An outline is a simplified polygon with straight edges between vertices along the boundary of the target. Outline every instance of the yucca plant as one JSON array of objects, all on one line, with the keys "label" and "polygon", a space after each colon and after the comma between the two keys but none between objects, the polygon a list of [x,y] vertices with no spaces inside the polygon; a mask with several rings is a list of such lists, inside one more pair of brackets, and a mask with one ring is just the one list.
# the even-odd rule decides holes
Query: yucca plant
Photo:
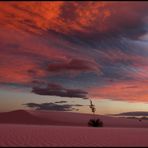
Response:
[{"label": "yucca plant", "polygon": [[93,104],[91,100],[90,99],[90,103],[89,107],[90,107],[93,114],[94,118],[89,120],[88,125],[88,126],[97,127],[103,127],[103,123],[100,119],[96,119],[95,117],[95,113],[96,109],[94,104]]},{"label": "yucca plant", "polygon": [[90,119],[88,123],[88,126],[97,127],[103,127],[103,122],[99,119]]}]

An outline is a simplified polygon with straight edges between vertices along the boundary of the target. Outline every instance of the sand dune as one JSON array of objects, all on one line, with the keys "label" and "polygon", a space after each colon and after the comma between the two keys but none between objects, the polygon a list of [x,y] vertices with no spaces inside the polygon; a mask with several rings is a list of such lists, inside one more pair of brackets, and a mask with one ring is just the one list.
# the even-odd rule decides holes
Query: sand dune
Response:
[{"label": "sand dune", "polygon": [[[93,118],[92,114],[87,114],[77,113],[67,112],[49,111],[41,111],[19,110],[15,110],[17,111],[6,112],[0,113],[0,123],[9,123],[24,124],[49,125],[53,125],[78,126],[87,126],[88,120],[91,118]],[[136,119],[128,119],[124,118],[112,117],[100,115],[96,115],[96,118],[100,118],[104,123],[104,127],[148,127],[148,121],[142,121],[140,122]]]},{"label": "sand dune", "polygon": [[44,119],[43,119],[39,117],[35,116],[28,112],[23,110],[17,110],[15,111],[0,113],[0,123],[7,123],[22,124],[51,124],[53,123],[48,120]]},{"label": "sand dune", "polygon": [[[34,116],[46,119],[51,119],[49,120],[55,121],[55,123],[63,124],[68,125],[72,125],[87,126],[87,123],[90,118],[94,118],[92,114],[86,114],[78,113],[66,112],[48,111],[28,111]],[[96,115],[95,117],[100,119],[104,122],[104,126],[107,127],[148,127],[148,121],[144,121],[140,122],[136,119],[130,119],[115,117],[106,116],[102,115]]]},{"label": "sand dune", "polygon": [[76,146],[81,147],[100,146],[98,147],[107,146],[118,146],[122,147],[129,146],[148,146],[148,139],[147,141],[148,133],[148,121],[144,121],[140,122],[135,119],[129,119],[112,117],[99,115],[95,115],[98,117],[104,122],[104,127],[98,128],[88,127],[87,124],[88,120],[93,116],[90,114],[84,114],[68,112],[46,111],[42,111],[16,110],[16,111],[0,113],[0,146],[44,146],[53,147],[58,146],[56,147]]}]

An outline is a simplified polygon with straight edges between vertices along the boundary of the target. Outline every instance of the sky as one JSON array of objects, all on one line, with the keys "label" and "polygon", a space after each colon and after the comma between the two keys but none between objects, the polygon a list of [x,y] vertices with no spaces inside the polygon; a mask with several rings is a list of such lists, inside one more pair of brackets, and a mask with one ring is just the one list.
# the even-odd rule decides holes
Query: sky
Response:
[{"label": "sky", "polygon": [[0,111],[8,111],[18,109],[53,110],[90,113],[89,100],[92,100],[96,107],[96,113],[101,114],[119,113],[129,111],[148,111],[148,2],[122,2],[88,1],[82,2],[74,1],[68,2],[58,1],[56,2],[0,2]]}]

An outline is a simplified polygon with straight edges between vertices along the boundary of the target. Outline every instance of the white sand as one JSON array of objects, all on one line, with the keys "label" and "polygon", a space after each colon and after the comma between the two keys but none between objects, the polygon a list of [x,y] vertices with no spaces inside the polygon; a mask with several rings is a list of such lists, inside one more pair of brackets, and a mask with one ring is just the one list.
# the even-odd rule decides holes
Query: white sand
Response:
[{"label": "white sand", "polygon": [[148,128],[101,128],[81,127],[59,126],[49,126],[31,125],[1,124],[0,127],[0,146],[59,146],[57,147],[61,146],[65,147],[68,146],[80,146],[78,147],[85,146],[117,146],[148,146]]},{"label": "white sand", "polygon": [[92,146],[118,146],[122,147],[129,146],[148,146],[148,121],[144,121],[140,122],[138,120],[132,119],[119,118],[103,116],[99,115],[98,116],[104,123],[104,127],[99,128],[89,127],[87,125],[88,120],[93,116],[89,114],[83,114],[67,112],[45,111],[25,111],[19,110],[12,112],[4,113],[0,113],[0,146],[50,146],[48,147],[55,146],[64,146],[62,147],[71,146],[77,146],[81,147]]}]

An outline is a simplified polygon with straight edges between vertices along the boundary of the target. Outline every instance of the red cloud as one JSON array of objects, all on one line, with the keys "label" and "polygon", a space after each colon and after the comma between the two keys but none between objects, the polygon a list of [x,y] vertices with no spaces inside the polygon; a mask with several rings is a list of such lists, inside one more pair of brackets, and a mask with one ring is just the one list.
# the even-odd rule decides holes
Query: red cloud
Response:
[{"label": "red cloud", "polygon": [[143,22],[143,18],[141,18],[141,15],[146,16],[148,6],[143,2],[136,2],[132,3],[124,2],[123,3],[117,2],[69,2],[71,3],[63,2],[29,2],[31,3],[25,2],[20,3],[14,2],[9,3],[1,2],[0,5],[0,18],[1,22],[0,25],[3,26],[21,30],[34,32],[38,33],[42,30],[53,30],[57,32],[61,32],[65,34],[74,34],[80,32],[79,36],[84,35],[89,35],[99,33],[104,33],[108,32],[116,34],[116,32],[121,31],[127,29],[139,26]]},{"label": "red cloud", "polygon": [[[99,73],[100,67],[99,65],[94,62],[94,61],[89,59],[88,61],[85,56],[84,54],[83,59],[74,59],[75,55],[67,51],[60,49],[57,48],[52,45],[49,46],[46,42],[44,43],[42,42],[42,38],[34,36],[35,35],[24,33],[19,32],[21,31],[16,31],[8,29],[3,29],[5,30],[0,30],[0,40],[1,48],[0,46],[1,51],[0,60],[0,82],[13,83],[29,83],[33,81],[34,79],[38,78],[45,77],[48,75],[52,75],[56,73],[61,74],[62,74],[64,70],[66,73],[74,75],[83,72],[92,72]],[[49,64],[47,63],[54,62],[54,64]],[[77,56],[78,57],[82,55]],[[46,66],[41,66],[44,65]]]},{"label": "red cloud", "polygon": [[[18,57],[10,54],[8,55],[3,55],[1,52],[0,59],[1,59],[0,62],[1,63],[0,68],[0,82],[13,83],[29,83],[35,78],[36,78],[40,77],[45,76],[46,72],[41,69],[40,68],[35,62],[29,59],[21,57]],[[29,74],[29,70],[34,70],[35,72],[33,76],[30,72]]]}]

